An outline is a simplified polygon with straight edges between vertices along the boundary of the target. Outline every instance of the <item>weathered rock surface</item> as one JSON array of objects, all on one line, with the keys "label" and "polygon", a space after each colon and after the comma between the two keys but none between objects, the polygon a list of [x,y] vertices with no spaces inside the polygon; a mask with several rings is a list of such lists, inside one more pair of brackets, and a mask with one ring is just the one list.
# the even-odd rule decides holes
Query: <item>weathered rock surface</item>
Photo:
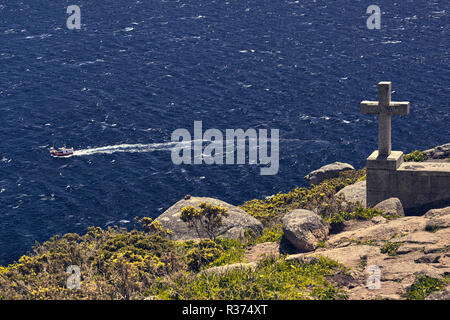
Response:
[{"label": "weathered rock surface", "polygon": [[430,159],[446,159],[450,157],[450,143],[449,143],[442,145],[423,151],[428,157]]},{"label": "weathered rock surface", "polygon": [[311,172],[304,177],[311,185],[316,185],[325,180],[338,177],[340,172],[350,170],[355,170],[354,167],[347,163],[338,162],[334,162],[334,163],[323,166],[320,168]]},{"label": "weathered rock surface", "polygon": [[446,208],[432,209],[430,210],[425,213],[424,217],[428,219],[430,219],[442,217],[450,215],[450,207],[444,207]]},{"label": "weathered rock surface", "polygon": [[160,222],[163,227],[173,231],[173,238],[176,240],[186,240],[202,238],[208,238],[208,235],[202,230],[200,230],[200,237],[193,228],[188,227],[188,225],[179,218],[183,207],[191,206],[191,205],[198,208],[198,204],[205,202],[227,208],[229,216],[223,218],[223,223],[217,232],[217,236],[221,237],[238,239],[239,238],[243,238],[246,230],[250,230],[256,234],[260,234],[263,227],[261,223],[241,209],[235,206],[214,198],[202,197],[190,197],[190,198],[180,200],[168,209],[156,219]]},{"label": "weathered rock surface", "polygon": [[426,230],[431,231],[437,231],[437,230],[450,227],[450,207],[445,207],[447,208],[435,209],[430,210],[423,216],[428,219],[426,225]]},{"label": "weathered rock surface", "polygon": [[[296,254],[288,256],[286,260],[293,260],[308,261],[318,256],[325,256],[335,260],[351,268],[350,273],[354,281],[349,281],[348,289],[349,299],[405,299],[405,294],[419,274],[424,274],[434,278],[441,278],[450,272],[450,207],[440,209],[433,209],[422,216],[404,217],[393,220],[381,220],[363,221],[359,229],[353,224],[351,230],[330,236],[325,244],[326,248],[320,248],[313,252]],[[380,271],[380,289],[368,289],[367,284],[368,277],[374,274],[369,271],[368,266],[377,266]],[[390,256],[385,253],[381,253],[381,247],[387,243],[400,243],[396,255]],[[427,299],[447,299],[449,292],[449,286],[442,291],[431,294]],[[431,232],[425,231],[426,225],[440,225]]]},{"label": "weathered rock surface", "polygon": [[255,245],[248,249],[247,253],[245,255],[245,261],[252,262],[256,262],[262,259],[270,257],[278,258],[280,255],[280,244],[276,242],[263,242],[265,243],[260,243]]},{"label": "weathered rock surface", "polygon": [[356,183],[345,187],[336,194],[337,197],[342,196],[346,201],[351,202],[358,202],[365,207],[366,207],[366,181],[364,180],[365,181],[356,182]]},{"label": "weathered rock surface", "polygon": [[294,247],[302,251],[310,251],[316,249],[320,241],[324,241],[328,235],[329,229],[327,224],[315,213],[311,211],[302,209],[298,209],[290,212],[282,218],[282,225],[285,237]]},{"label": "weathered rock surface", "polygon": [[386,223],[387,221],[387,219],[382,216],[376,216],[371,219],[371,222],[377,224]]},{"label": "weathered rock surface", "polygon": [[403,207],[400,200],[397,198],[389,198],[377,204],[374,208],[375,208],[381,211],[386,215],[390,217],[400,217],[405,215],[404,212]]}]

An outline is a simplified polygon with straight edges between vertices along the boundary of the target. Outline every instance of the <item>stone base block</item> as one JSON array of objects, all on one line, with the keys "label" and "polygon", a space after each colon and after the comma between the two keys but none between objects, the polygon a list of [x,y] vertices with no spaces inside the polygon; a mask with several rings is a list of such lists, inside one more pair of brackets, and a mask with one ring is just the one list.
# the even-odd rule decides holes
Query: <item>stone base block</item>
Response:
[{"label": "stone base block", "polygon": [[382,156],[379,155],[378,150],[372,153],[367,159],[367,168],[369,169],[394,170],[395,170],[402,164],[403,160],[403,152],[399,151],[392,151],[390,155],[388,157]]}]

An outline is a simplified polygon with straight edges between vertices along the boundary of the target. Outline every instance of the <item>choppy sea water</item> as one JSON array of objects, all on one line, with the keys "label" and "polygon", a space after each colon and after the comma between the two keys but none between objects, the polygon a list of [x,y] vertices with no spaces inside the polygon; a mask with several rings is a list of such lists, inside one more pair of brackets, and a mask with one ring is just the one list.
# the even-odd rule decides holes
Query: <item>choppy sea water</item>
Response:
[{"label": "choppy sea water", "polygon": [[[10,263],[31,249],[35,241],[46,241],[51,235],[72,232],[84,233],[88,226],[131,225],[134,216],[156,217],[185,194],[216,197],[236,205],[256,197],[260,198],[304,184],[303,176],[312,170],[334,161],[348,162],[362,168],[365,159],[377,146],[376,116],[359,115],[359,101],[377,98],[377,83],[384,80],[393,81],[392,100],[411,101],[411,115],[393,118],[393,149],[407,152],[450,142],[449,2],[445,0],[377,1],[382,11],[382,30],[368,30],[366,25],[368,1],[276,1],[264,0],[238,1],[184,0],[172,1],[76,0],[81,10],[82,30],[68,30],[66,9],[74,1],[0,1],[0,264]],[[173,165],[170,156],[170,135],[177,127],[192,130],[194,121],[202,121],[204,128],[230,129],[275,128],[280,130],[280,167],[277,176],[261,176],[259,168],[253,165]],[[49,158],[48,148],[65,144],[78,151],[69,159]]]}]

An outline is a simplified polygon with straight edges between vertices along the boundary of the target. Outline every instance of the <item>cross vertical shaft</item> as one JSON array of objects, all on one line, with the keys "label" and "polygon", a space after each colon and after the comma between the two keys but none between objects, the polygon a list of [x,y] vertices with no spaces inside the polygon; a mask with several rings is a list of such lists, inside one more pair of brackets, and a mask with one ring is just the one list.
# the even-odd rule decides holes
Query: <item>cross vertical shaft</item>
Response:
[{"label": "cross vertical shaft", "polygon": [[379,156],[386,157],[391,153],[391,115],[389,112],[389,107],[391,100],[391,82],[380,82],[378,85],[378,91],[379,107],[381,111],[378,115],[378,144]]},{"label": "cross vertical shaft", "polygon": [[389,156],[389,153],[390,155],[392,149],[391,144],[391,115],[379,114],[378,117],[378,145],[379,155],[385,157]]}]

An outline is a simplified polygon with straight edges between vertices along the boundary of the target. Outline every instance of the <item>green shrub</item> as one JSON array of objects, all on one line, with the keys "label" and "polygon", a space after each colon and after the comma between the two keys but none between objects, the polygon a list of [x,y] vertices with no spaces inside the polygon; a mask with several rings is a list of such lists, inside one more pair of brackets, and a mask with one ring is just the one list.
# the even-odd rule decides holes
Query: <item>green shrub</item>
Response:
[{"label": "green shrub", "polygon": [[148,217],[145,217],[138,221],[138,222],[143,228],[144,232],[148,234],[156,234],[162,236],[169,236],[173,233],[170,229],[163,228],[159,221],[153,219]]},{"label": "green shrub", "polygon": [[186,207],[182,208],[180,217],[182,221],[186,223],[191,227],[195,229],[199,237],[201,238],[201,231],[206,232],[210,239],[215,239],[217,235],[216,233],[222,224],[222,217],[226,217],[229,215],[226,208],[225,208],[207,203],[203,202],[198,205],[200,209],[197,209],[193,206]]},{"label": "green shrub", "polygon": [[317,244],[318,248],[326,248],[326,246],[327,246],[325,241],[319,241]]},{"label": "green shrub", "polygon": [[223,250],[221,246],[220,246],[215,242],[211,240],[202,240],[198,245],[188,251],[187,256],[187,262],[190,269],[196,272],[200,271],[203,267],[208,265],[212,262],[218,258],[223,254]]},{"label": "green shrub", "polygon": [[359,267],[359,268],[363,270],[365,269],[367,265],[368,257],[367,255],[362,255],[364,256],[360,256]]},{"label": "green shrub", "polygon": [[247,245],[237,240],[227,239],[220,239],[212,240],[206,239],[194,244],[185,244],[188,249],[186,256],[188,266],[190,271],[197,272],[203,269],[218,266],[239,262],[241,262],[246,251]]},{"label": "green shrub", "polygon": [[355,218],[355,219],[364,220],[369,220],[376,216],[383,215],[381,211],[377,209],[373,208],[366,208],[359,206],[352,212]]},{"label": "green shrub", "polygon": [[344,222],[353,219],[354,217],[355,216],[350,213],[345,211],[341,211],[325,218],[324,221],[329,224],[331,233],[336,233],[342,230],[344,226]]},{"label": "green shrub", "polygon": [[441,290],[447,281],[444,279],[438,279],[434,278],[424,275],[420,275],[411,286],[408,290],[405,297],[409,300],[422,300],[426,298],[430,294],[436,291]]},{"label": "green shrub", "polygon": [[427,160],[428,159],[427,155],[422,152],[418,150],[414,150],[414,151],[410,153],[403,156],[405,162],[422,162]]},{"label": "green shrub", "polygon": [[387,253],[390,256],[396,256],[399,248],[402,244],[402,242],[388,242],[382,246],[380,250],[382,254],[383,253]]},{"label": "green shrub", "polygon": [[247,251],[248,247],[248,243],[242,242],[238,240],[221,238],[215,240],[222,249],[222,253],[217,259],[210,263],[209,267],[213,267],[225,265],[240,262],[244,262],[244,256]]},{"label": "green shrub", "polygon": [[276,224],[274,225],[263,229],[262,234],[261,236],[254,238],[254,240],[250,242],[252,243],[250,244],[255,244],[267,242],[280,242],[283,236],[283,233],[282,224]]}]

